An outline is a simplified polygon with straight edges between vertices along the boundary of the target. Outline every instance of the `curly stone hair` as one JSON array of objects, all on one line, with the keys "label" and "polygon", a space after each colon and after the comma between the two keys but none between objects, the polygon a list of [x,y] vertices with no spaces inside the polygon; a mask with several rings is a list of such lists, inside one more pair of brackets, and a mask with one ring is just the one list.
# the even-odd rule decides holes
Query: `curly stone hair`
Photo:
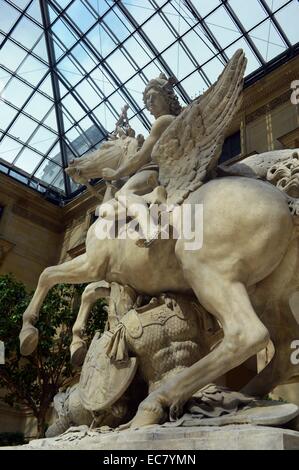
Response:
[{"label": "curly stone hair", "polygon": [[176,83],[176,80],[173,76],[168,79],[164,73],[160,73],[159,77],[155,79],[150,80],[145,89],[143,95],[143,101],[146,106],[147,94],[151,89],[155,89],[161,93],[166,99],[169,105],[170,114],[176,116],[180,114],[182,108],[178,100],[178,98],[173,89],[174,84]]}]

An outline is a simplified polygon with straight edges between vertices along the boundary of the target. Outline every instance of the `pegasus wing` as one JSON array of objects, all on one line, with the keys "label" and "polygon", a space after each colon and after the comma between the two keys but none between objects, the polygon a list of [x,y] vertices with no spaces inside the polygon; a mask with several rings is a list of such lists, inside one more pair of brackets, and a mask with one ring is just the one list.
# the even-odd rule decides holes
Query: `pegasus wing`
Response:
[{"label": "pegasus wing", "polygon": [[222,148],[227,131],[240,106],[243,86],[243,78],[247,62],[243,50],[238,50],[229,62],[215,84],[210,87],[205,93],[191,103],[173,122],[164,132],[153,149],[152,157],[159,165],[159,175],[160,183],[167,189],[168,203],[179,204],[193,191],[202,185],[216,165],[221,154]]}]

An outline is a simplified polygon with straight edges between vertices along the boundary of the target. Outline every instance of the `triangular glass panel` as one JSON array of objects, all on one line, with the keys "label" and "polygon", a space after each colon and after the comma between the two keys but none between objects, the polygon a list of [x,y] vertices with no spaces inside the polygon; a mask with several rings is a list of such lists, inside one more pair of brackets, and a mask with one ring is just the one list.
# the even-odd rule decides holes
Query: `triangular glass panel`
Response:
[{"label": "triangular glass panel", "polygon": [[61,149],[60,143],[57,143],[49,153],[46,158],[52,161],[53,161],[59,165],[62,166]]},{"label": "triangular glass panel", "polygon": [[45,35],[43,34],[40,39],[38,43],[36,45],[33,50],[34,55],[35,54],[45,62],[48,63],[48,57],[46,43],[45,39]]},{"label": "triangular glass panel", "polygon": [[56,116],[56,112],[54,106],[53,107],[48,116],[43,120],[43,124],[44,124],[52,129],[57,133],[58,133],[57,123]]},{"label": "triangular glass panel", "polygon": [[252,31],[250,34],[250,36],[256,45],[259,51],[262,55],[265,61],[269,61],[274,57],[282,53],[286,48],[286,47],[271,20],[266,21]]},{"label": "triangular glass panel", "polygon": [[53,100],[54,100],[53,96],[53,92],[51,76],[49,72],[47,76],[39,87],[39,90],[45,93]]},{"label": "triangular glass panel", "polygon": [[39,23],[43,26],[43,24],[41,12],[39,2],[38,0],[34,0],[27,11],[27,14],[31,16],[33,18]]}]

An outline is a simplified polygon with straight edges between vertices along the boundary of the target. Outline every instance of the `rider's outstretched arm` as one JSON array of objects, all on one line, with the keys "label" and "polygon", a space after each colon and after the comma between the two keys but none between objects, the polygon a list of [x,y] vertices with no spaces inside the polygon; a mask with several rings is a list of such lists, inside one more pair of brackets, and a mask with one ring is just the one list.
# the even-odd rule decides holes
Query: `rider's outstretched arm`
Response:
[{"label": "rider's outstretched arm", "polygon": [[[117,170],[113,172],[113,179],[117,179],[134,174],[137,171],[143,166],[151,160],[151,156],[153,148],[155,144],[162,134],[172,121],[174,117],[169,115],[167,115],[159,118],[153,125],[151,131],[149,135],[144,142],[142,148],[125,164],[120,166]],[[109,179],[108,171],[103,170],[103,178]]]}]

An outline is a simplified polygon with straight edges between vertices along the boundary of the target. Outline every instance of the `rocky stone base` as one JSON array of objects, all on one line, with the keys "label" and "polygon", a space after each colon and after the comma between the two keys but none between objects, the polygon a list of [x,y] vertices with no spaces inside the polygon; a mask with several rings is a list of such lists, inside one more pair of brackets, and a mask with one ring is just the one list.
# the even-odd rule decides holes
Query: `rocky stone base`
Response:
[{"label": "rocky stone base", "polygon": [[137,430],[126,430],[100,433],[81,427],[54,438],[35,440],[26,445],[13,448],[17,450],[149,450],[257,450],[299,450],[299,432],[281,428],[247,425],[229,425],[220,427],[212,426],[164,428],[160,426],[152,426]]}]

